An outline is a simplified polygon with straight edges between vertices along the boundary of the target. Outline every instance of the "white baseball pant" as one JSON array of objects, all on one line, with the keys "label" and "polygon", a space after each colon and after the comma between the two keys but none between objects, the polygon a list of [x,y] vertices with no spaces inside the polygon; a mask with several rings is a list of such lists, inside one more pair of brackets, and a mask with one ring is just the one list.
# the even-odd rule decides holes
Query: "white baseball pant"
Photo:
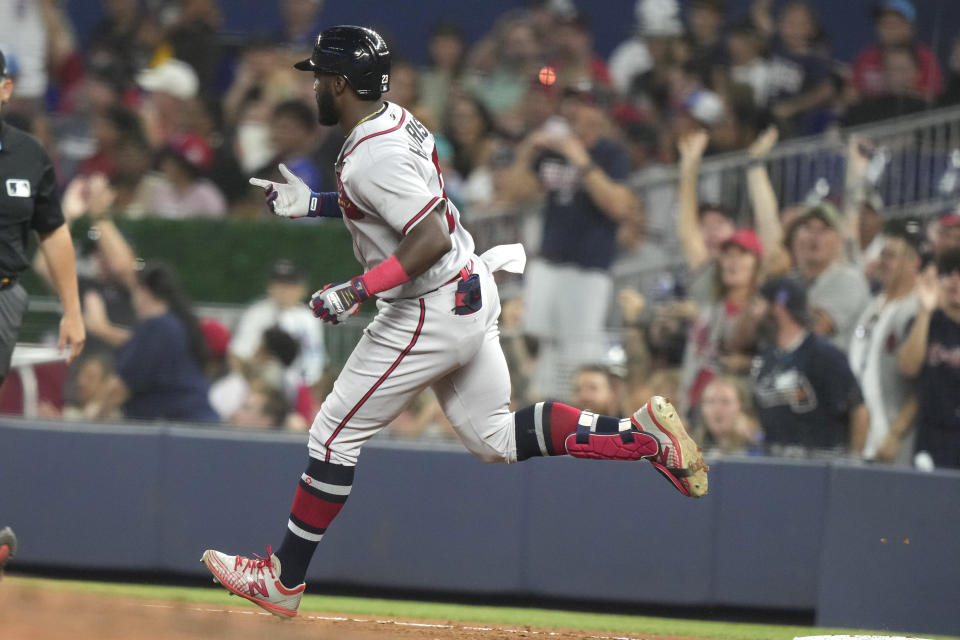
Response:
[{"label": "white baseball pant", "polygon": [[500,346],[497,321],[500,311],[499,295],[490,268],[483,259],[473,256],[472,264],[482,283],[482,309],[470,315],[456,315],[453,309],[459,279],[419,298],[377,302],[378,312],[347,361],[330,394],[323,403],[310,429],[309,451],[312,458],[349,466],[355,465],[362,445],[398,416],[411,399],[429,386],[433,389],[449,421],[468,450],[485,462],[516,462],[516,440],[512,414],[509,409],[510,379],[506,362]]}]

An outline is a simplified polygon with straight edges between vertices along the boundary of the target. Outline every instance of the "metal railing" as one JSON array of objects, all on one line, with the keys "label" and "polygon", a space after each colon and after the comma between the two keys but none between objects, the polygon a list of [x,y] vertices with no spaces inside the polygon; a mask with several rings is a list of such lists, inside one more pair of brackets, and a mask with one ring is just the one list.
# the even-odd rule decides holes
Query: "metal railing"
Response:
[{"label": "metal railing", "polygon": [[[853,134],[867,141],[874,149],[868,175],[883,199],[888,212],[905,213],[919,207],[928,207],[933,202],[948,206],[952,194],[960,184],[943,179],[949,172],[958,170],[952,156],[960,147],[960,107],[949,107],[920,114],[842,130],[835,129],[818,136],[787,141],[777,145],[767,158],[767,167],[781,207],[801,202],[813,195],[832,197],[842,195],[845,184],[847,141]],[[718,202],[749,219],[749,204],[744,176],[749,159],[742,151],[707,157],[700,167],[700,193],[703,201]],[[642,196],[645,191],[669,187],[675,190],[678,178],[677,167],[671,167],[635,176],[631,184]]]},{"label": "metal railing", "polygon": [[[846,182],[847,141],[853,133],[866,141],[874,149],[866,175],[884,202],[886,216],[914,215],[927,216],[956,204],[960,197],[960,107],[949,107],[906,117],[841,130],[835,129],[818,136],[785,141],[777,145],[767,158],[767,168],[781,208],[817,197],[841,201]],[[636,173],[628,182],[644,202],[647,220],[647,241],[673,257],[673,265],[658,265],[672,270],[683,269],[676,227],[678,170],[676,166],[656,166]],[[735,212],[742,225],[751,224],[751,213],[745,178],[749,158],[741,151],[707,157],[700,168],[699,193],[701,202],[716,202]],[[535,227],[540,217],[538,208],[527,207],[476,216],[467,215],[466,223],[481,250],[500,243],[525,242],[529,253],[535,254],[539,236]]]}]

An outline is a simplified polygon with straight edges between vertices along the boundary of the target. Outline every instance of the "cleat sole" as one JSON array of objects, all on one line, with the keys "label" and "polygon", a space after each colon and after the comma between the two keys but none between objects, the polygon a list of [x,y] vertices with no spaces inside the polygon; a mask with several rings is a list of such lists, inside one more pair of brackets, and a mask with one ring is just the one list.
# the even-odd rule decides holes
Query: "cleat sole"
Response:
[{"label": "cleat sole", "polygon": [[[704,496],[708,490],[708,466],[703,459],[701,449],[689,435],[682,423],[673,405],[664,398],[658,396],[653,398],[652,402],[656,420],[664,430],[675,439],[675,446],[679,446],[685,464],[682,475],[676,474],[684,479],[689,488],[688,496],[696,498]],[[663,475],[672,475],[670,469],[660,469],[660,465],[654,464]]]},{"label": "cleat sole", "polygon": [[[670,439],[670,443],[661,443],[665,446],[672,446],[679,454],[683,464],[682,468],[671,468],[650,457],[649,460],[658,472],[680,492],[687,497],[700,498],[708,492],[708,466],[703,459],[701,449],[690,436],[683,425],[676,410],[670,402],[661,396],[654,396],[637,413],[643,412],[655,423],[656,427]],[[642,424],[636,419],[636,413],[632,420],[637,429],[643,430]]]}]

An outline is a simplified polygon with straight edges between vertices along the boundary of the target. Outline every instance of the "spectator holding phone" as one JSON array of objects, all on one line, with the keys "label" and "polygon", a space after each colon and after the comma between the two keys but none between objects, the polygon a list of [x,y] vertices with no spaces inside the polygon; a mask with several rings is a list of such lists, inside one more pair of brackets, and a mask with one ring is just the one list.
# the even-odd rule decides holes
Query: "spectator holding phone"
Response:
[{"label": "spectator holding phone", "polygon": [[[630,161],[626,148],[617,141],[605,109],[609,95],[599,87],[585,86],[567,91],[561,105],[561,115],[530,134],[519,146],[504,185],[517,202],[545,191],[547,200],[539,259],[529,264],[526,280],[526,334],[539,341],[538,361],[533,383],[537,393],[567,397],[570,393],[563,383],[579,365],[603,360],[605,347],[604,332],[614,286],[609,270],[616,253],[616,233],[621,222],[640,214],[638,199],[623,182],[630,172]],[[575,315],[568,312],[570,299],[589,301]]]},{"label": "spectator holding phone", "polygon": [[898,356],[901,371],[906,375],[917,379],[918,425],[915,451],[919,454],[914,462],[920,467],[925,459],[927,466],[960,468],[960,384],[960,249],[950,249],[938,257],[935,267],[929,266],[920,279],[917,290],[918,312],[909,334]]}]

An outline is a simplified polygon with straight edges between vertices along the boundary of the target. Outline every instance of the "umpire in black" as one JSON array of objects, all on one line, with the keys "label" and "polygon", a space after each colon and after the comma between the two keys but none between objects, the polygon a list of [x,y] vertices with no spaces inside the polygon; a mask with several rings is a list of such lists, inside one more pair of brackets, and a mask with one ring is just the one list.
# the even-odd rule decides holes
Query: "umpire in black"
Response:
[{"label": "umpire in black", "polygon": [[23,315],[27,307],[27,293],[18,282],[20,274],[30,265],[26,255],[28,233],[31,229],[38,234],[40,248],[48,265],[52,280],[64,309],[59,329],[59,350],[69,346],[68,363],[77,357],[83,348],[85,333],[79,300],[73,243],[62,213],[56,187],[54,168],[46,151],[34,137],[4,122],[2,109],[13,93],[14,82],[9,74],[4,55],[0,50],[0,384],[6,376]]}]

